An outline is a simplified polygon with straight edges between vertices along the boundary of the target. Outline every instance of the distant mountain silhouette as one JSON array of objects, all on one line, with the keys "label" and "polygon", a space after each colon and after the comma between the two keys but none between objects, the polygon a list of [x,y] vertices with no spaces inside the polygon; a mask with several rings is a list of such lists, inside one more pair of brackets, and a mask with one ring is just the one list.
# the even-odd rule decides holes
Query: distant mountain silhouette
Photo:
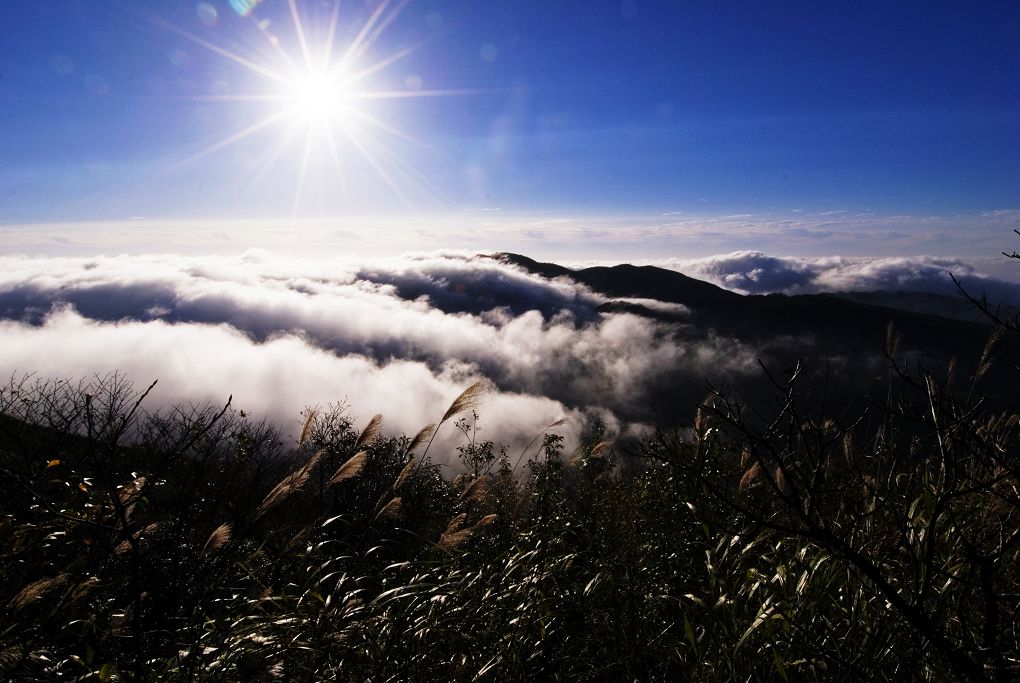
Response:
[{"label": "distant mountain silhouette", "polygon": [[[871,305],[877,305],[925,314],[982,323],[988,323],[987,317],[976,308],[973,303],[961,296],[954,296],[925,292],[889,291],[854,291],[852,292],[833,292],[832,296]],[[1020,307],[1004,305],[999,308],[999,315],[1005,319],[1012,319],[1020,315]]]},{"label": "distant mountain silhouette", "polygon": [[[993,328],[976,316],[964,320],[967,303],[962,297],[958,307],[929,295],[883,294],[741,295],[671,270],[648,266],[623,265],[572,270],[555,264],[538,262],[521,255],[504,252],[493,257],[547,278],[566,277],[609,297],[654,299],[681,304],[690,309],[689,328],[736,337],[761,349],[763,360],[783,365],[802,359],[817,360],[839,357],[855,365],[867,356],[873,360],[884,350],[890,323],[895,334],[903,339],[902,349],[922,352],[919,358],[932,367],[946,367],[955,358],[959,378],[973,374]],[[622,302],[610,302],[599,309],[605,311],[623,311],[673,322],[677,317],[648,307]],[[999,342],[995,355],[1013,367],[1020,359],[1020,341],[1008,335]],[[1008,396],[1016,377],[1012,372],[999,373],[987,379],[987,393]],[[925,311],[955,311],[954,318]]]},{"label": "distant mountain silhouette", "polygon": [[652,298],[667,302],[683,304],[694,310],[719,305],[734,305],[744,297],[709,283],[695,279],[674,271],[651,266],[635,266],[627,264],[610,267],[591,267],[575,271],[552,263],[540,263],[520,254],[503,253],[495,255],[499,260],[516,265],[546,278],[568,277],[610,297],[629,297]]}]

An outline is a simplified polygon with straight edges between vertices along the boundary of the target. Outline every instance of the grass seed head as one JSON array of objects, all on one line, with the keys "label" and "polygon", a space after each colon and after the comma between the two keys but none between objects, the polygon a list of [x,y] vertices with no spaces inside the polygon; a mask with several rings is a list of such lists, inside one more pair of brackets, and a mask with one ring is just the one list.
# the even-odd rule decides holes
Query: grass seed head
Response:
[{"label": "grass seed head", "polygon": [[270,509],[274,507],[302,487],[306,482],[321,458],[322,450],[315,452],[304,465],[280,481],[267,495],[259,507],[257,516],[260,516]]},{"label": "grass seed head", "polygon": [[330,479],[328,485],[335,485],[358,476],[363,470],[367,460],[368,455],[366,451],[360,451],[345,462],[334,474]]},{"label": "grass seed head", "polygon": [[451,519],[444,533],[444,535],[460,530],[463,526],[467,517],[467,513],[460,513]]},{"label": "grass seed head", "polygon": [[435,424],[429,424],[420,430],[411,440],[406,450],[407,453],[412,453],[429,439],[435,429]]},{"label": "grass seed head", "polygon": [[214,530],[210,535],[203,549],[203,553],[207,552],[214,552],[227,544],[230,540],[232,532],[232,527],[230,523],[223,523]]},{"label": "grass seed head", "polygon": [[741,478],[738,486],[739,490],[744,490],[756,482],[760,475],[761,469],[759,462],[754,462],[746,471]]},{"label": "grass seed head", "polygon": [[382,424],[382,414],[376,414],[369,422],[363,430],[355,443],[354,449],[360,449],[374,442],[378,437],[380,433]]},{"label": "grass seed head", "polygon": [[299,438],[298,443],[299,447],[304,445],[313,432],[317,417],[317,410],[310,409],[304,422]]},{"label": "grass seed head", "polygon": [[478,380],[467,388],[453,401],[440,421],[440,424],[446,421],[457,414],[476,407],[483,394],[485,393],[486,387],[484,380]]},{"label": "grass seed head", "polygon": [[395,481],[393,485],[393,490],[399,492],[410,477],[414,471],[417,461],[416,457],[412,456],[402,469]]},{"label": "grass seed head", "polygon": [[459,531],[444,533],[438,542],[439,547],[448,552],[451,552],[458,549],[466,543],[472,536],[474,532],[470,529],[464,529]]},{"label": "grass seed head", "polygon": [[13,610],[19,610],[43,597],[49,592],[66,584],[69,576],[65,573],[56,576],[40,579],[25,586],[14,597],[8,605]]},{"label": "grass seed head", "polygon": [[468,500],[478,502],[485,498],[491,485],[492,481],[488,475],[482,475],[473,481],[460,495],[460,501]]},{"label": "grass seed head", "polygon": [[400,497],[394,497],[389,502],[384,505],[376,516],[376,520],[395,519],[399,517],[402,502]]},{"label": "grass seed head", "polygon": [[785,477],[783,470],[780,466],[777,465],[774,471],[774,478],[776,485],[780,491],[785,491],[786,486]]},{"label": "grass seed head", "polygon": [[488,526],[497,520],[498,515],[494,513],[493,514],[489,514],[481,518],[473,527],[473,531],[478,531]]},{"label": "grass seed head", "polygon": [[998,326],[993,329],[989,336],[980,358],[979,365],[976,375],[976,379],[982,378],[988,371],[992,367],[994,359],[992,355],[993,350],[1003,333],[1004,327]]}]

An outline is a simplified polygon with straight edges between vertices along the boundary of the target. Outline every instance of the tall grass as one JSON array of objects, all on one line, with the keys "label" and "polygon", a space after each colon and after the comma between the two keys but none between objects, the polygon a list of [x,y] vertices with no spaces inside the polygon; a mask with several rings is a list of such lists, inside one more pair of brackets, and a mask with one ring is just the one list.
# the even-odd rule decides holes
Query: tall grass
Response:
[{"label": "tall grass", "polygon": [[569,457],[553,424],[535,438],[539,450],[519,469],[500,445],[478,439],[478,415],[461,421],[463,477],[444,479],[429,458],[436,430],[474,407],[484,385],[470,387],[431,425],[411,438],[383,436],[378,415],[360,430],[342,405],[307,413],[298,439],[290,445],[276,429],[223,408],[179,408],[151,415],[120,376],[82,383],[13,381],[0,392],[0,560],[0,677],[10,679],[137,680],[789,680],[1016,679],[1020,650],[1013,617],[1020,605],[1020,489],[1015,416],[985,413],[979,401],[891,357],[889,394],[829,410],[803,373],[775,380],[776,408],[756,413],[721,391],[706,399],[695,424],[625,447],[597,427]]}]

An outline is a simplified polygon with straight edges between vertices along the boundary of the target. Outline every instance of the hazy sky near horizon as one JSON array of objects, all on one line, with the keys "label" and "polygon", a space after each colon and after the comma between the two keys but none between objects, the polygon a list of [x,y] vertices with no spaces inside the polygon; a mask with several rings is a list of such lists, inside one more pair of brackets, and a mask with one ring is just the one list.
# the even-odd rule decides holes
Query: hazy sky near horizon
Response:
[{"label": "hazy sky near horizon", "polygon": [[993,255],[1012,246],[1010,229],[1020,226],[1020,9],[1016,2],[717,3],[639,0],[515,2],[345,0],[335,16],[333,0],[180,0],[40,0],[0,5],[0,251],[32,253],[266,248],[368,251],[450,248],[513,249],[551,258],[697,256],[749,248],[784,254],[898,254]]}]

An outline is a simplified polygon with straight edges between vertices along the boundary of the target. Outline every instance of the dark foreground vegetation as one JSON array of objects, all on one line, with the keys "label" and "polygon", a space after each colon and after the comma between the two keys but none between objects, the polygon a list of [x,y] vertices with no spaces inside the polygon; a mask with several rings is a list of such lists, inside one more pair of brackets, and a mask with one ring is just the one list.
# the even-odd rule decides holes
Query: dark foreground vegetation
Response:
[{"label": "dark foreground vegetation", "polygon": [[232,409],[202,407],[147,413],[143,394],[114,376],[80,384],[16,379],[0,392],[0,679],[133,680],[714,680],[1016,680],[1020,675],[1017,611],[1020,606],[1020,472],[1016,414],[986,408],[979,396],[988,354],[973,377],[923,370],[898,351],[892,334],[883,391],[831,406],[826,396],[834,377],[795,369],[762,377],[776,396],[770,411],[752,411],[726,392],[709,394],[693,424],[624,449],[597,430],[572,454],[552,429],[540,435],[524,459],[480,438],[473,409],[479,388],[471,387],[440,417],[439,427],[463,431],[463,474],[450,482],[433,462],[429,429],[413,438],[380,438],[378,420],[358,424],[341,406],[311,413],[298,443]]}]

